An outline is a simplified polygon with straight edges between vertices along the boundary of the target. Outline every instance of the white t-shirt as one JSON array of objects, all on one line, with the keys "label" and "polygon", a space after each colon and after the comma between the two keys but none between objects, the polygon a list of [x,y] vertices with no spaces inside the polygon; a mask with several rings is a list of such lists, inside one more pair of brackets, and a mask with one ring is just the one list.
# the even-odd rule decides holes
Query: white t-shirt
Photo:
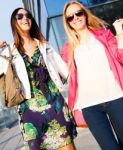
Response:
[{"label": "white t-shirt", "polygon": [[114,100],[123,96],[123,92],[115,79],[114,75],[110,68],[108,60],[106,55],[104,46],[93,36],[95,35],[91,35],[91,37],[87,43],[81,44],[75,49],[74,56],[78,72],[78,91],[77,102],[74,108],[75,109],[80,109],[84,108],[98,104],[109,101]]}]

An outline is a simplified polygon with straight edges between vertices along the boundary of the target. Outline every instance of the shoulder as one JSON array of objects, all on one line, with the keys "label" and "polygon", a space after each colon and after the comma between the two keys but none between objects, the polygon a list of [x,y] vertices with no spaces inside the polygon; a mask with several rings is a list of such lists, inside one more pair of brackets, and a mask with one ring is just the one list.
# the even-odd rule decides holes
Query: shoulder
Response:
[{"label": "shoulder", "polygon": [[99,36],[100,35],[105,35],[106,36],[113,35],[112,31],[109,29],[101,29],[99,30],[91,30],[91,32],[95,35]]},{"label": "shoulder", "polygon": [[102,40],[100,41],[104,41],[104,40],[108,42],[109,41],[116,42],[116,39],[114,35],[110,29],[103,29],[105,30],[101,30],[91,31],[97,39]]}]

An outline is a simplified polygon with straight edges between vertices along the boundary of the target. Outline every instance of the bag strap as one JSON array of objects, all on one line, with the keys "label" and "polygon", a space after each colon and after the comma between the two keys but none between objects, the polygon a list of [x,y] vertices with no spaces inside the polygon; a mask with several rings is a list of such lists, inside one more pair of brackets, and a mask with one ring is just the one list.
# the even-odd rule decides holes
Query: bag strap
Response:
[{"label": "bag strap", "polygon": [[[1,57],[7,60],[8,61],[12,61],[12,53],[9,43],[8,45],[6,41],[4,41],[4,46],[2,50],[0,53],[0,57]],[[8,47],[9,53],[9,57],[1,55],[1,53],[6,47]]]}]

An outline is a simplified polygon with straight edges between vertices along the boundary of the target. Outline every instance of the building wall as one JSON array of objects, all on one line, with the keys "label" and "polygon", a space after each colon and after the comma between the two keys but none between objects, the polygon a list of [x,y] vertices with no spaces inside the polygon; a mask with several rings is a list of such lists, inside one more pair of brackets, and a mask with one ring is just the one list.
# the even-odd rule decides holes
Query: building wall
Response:
[{"label": "building wall", "polygon": [[[66,34],[63,26],[62,15],[64,4],[71,0],[61,0],[63,1],[56,0],[50,1],[52,0],[34,0],[36,1],[30,0],[23,0],[24,6],[30,10],[34,15],[36,19],[36,20],[40,27],[43,34],[47,41],[49,41],[53,46],[59,53],[62,46],[67,40]],[[115,19],[119,17],[123,17],[123,12],[122,14],[123,6],[123,0],[77,0],[80,2],[90,9],[95,15],[103,19],[109,23],[110,24],[112,24]],[[113,28],[114,27],[110,26],[110,29],[115,33]],[[36,2],[40,2],[40,6],[39,8],[39,4]],[[32,1],[33,1],[34,5],[32,5]]]}]

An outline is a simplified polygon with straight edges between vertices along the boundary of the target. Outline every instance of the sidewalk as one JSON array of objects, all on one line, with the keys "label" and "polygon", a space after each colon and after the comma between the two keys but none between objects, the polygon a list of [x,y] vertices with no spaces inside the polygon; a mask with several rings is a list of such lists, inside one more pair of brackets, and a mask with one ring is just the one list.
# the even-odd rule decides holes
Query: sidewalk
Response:
[{"label": "sidewalk", "polygon": [[0,131],[0,150],[21,150],[21,149],[24,145],[23,146],[23,142],[20,130],[19,129],[18,125],[16,125],[11,128],[5,128],[1,130]]},{"label": "sidewalk", "polygon": [[[1,111],[0,112],[0,150],[22,150],[23,144],[23,140],[20,129],[19,130],[18,120],[18,116],[15,109],[14,108],[12,109],[4,109]],[[89,128],[77,128],[78,132],[78,135],[76,139],[75,138],[75,143],[77,150],[100,150],[100,149],[95,140],[88,129]]]},{"label": "sidewalk", "polygon": [[94,138],[90,132],[88,128],[77,128],[78,134],[77,138],[75,139],[75,143],[77,150],[101,150],[98,145]]},{"label": "sidewalk", "polygon": [[[19,131],[19,127],[20,126],[17,125],[13,126],[13,127],[9,129],[10,128],[6,128],[2,130],[0,130],[0,150],[21,150],[21,149],[23,146],[23,142],[20,130]],[[100,150],[100,149],[95,140],[88,129],[89,128],[79,128],[77,129],[78,131],[78,136],[75,140],[75,143],[77,150]]]}]

